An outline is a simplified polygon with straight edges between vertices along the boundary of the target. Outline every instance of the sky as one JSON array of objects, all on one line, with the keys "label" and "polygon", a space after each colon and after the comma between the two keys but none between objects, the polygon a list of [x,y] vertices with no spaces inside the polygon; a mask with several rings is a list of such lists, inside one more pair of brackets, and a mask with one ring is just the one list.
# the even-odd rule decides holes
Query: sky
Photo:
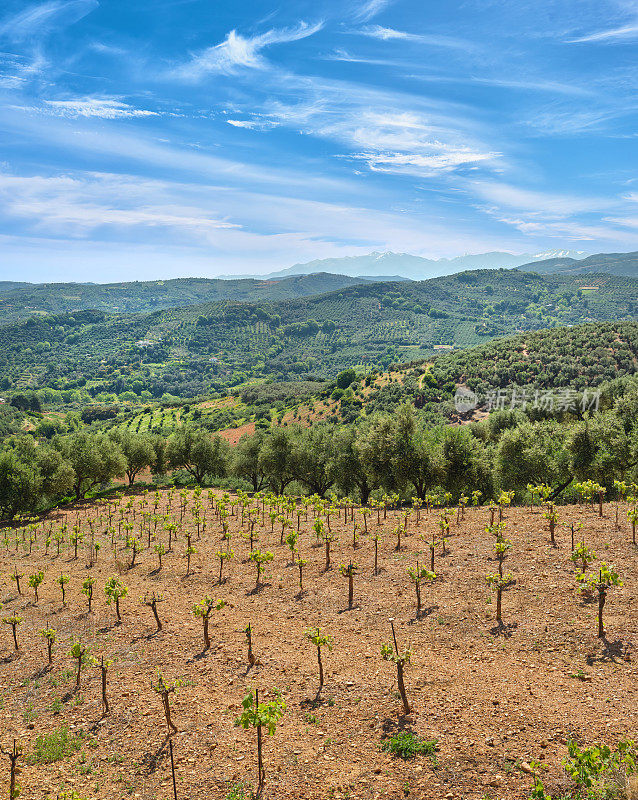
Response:
[{"label": "sky", "polygon": [[528,254],[566,248],[593,253],[638,250],[638,0],[282,0],[277,4],[255,0],[0,0],[0,280],[109,282],[267,272],[314,259],[389,250],[442,258],[494,250]]}]

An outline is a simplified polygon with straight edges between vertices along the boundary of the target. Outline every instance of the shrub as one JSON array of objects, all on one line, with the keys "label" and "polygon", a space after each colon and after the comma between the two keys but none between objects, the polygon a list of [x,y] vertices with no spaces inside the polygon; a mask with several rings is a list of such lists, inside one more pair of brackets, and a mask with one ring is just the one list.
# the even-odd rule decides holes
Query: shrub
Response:
[{"label": "shrub", "polygon": [[381,749],[386,752],[406,760],[412,759],[418,754],[423,754],[429,756],[434,762],[438,739],[427,740],[408,730],[404,730],[385,740],[381,745]]},{"label": "shrub", "polygon": [[43,734],[37,737],[35,743],[33,752],[27,757],[27,761],[31,764],[48,764],[62,759],[72,754],[80,749],[82,742],[82,733],[75,736],[71,736],[67,727],[63,726],[49,734]]}]

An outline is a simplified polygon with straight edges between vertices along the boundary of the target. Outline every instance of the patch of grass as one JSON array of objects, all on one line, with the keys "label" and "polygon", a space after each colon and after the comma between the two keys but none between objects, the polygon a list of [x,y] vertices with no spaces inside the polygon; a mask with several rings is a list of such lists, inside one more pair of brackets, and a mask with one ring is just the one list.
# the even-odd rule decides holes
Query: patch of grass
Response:
[{"label": "patch of grass", "polygon": [[236,783],[229,787],[229,790],[225,796],[225,800],[249,800],[253,793],[249,791],[243,783]]},{"label": "patch of grass", "polygon": [[405,760],[413,759],[417,754],[428,755],[434,762],[436,759],[436,752],[438,740],[427,740],[410,731],[402,731],[385,740],[381,745],[382,751],[390,753]]},{"label": "patch of grass", "polygon": [[67,727],[62,727],[49,734],[44,734],[37,737],[35,743],[33,752],[27,757],[27,761],[32,764],[48,764],[62,759],[72,754],[80,749],[83,739],[83,735],[72,736]]}]

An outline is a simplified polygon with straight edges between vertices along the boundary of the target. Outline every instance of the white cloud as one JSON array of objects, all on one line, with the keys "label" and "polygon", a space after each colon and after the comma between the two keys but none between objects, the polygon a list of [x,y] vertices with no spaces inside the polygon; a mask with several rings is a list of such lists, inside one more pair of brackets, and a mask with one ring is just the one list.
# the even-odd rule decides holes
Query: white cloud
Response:
[{"label": "white cloud", "polygon": [[385,41],[411,41],[433,46],[465,50],[473,50],[474,46],[470,43],[461,39],[442,35],[430,34],[419,34],[411,33],[377,25],[372,25],[361,28],[359,33],[365,36]]},{"label": "white cloud", "polygon": [[553,216],[563,217],[583,213],[594,213],[603,211],[617,205],[618,201],[614,199],[599,197],[589,197],[582,195],[566,195],[548,192],[525,189],[504,183],[486,182],[474,182],[472,187],[477,196],[498,206],[527,211],[544,217]]},{"label": "white cloud", "polygon": [[568,40],[571,43],[608,43],[628,41],[632,41],[638,37],[638,24],[637,23],[597,32],[584,36]]},{"label": "white cloud", "polygon": [[278,125],[274,121],[259,119],[242,120],[238,119],[227,119],[226,123],[234,127],[255,130],[267,130],[277,126]]},{"label": "white cloud", "polygon": [[86,97],[69,100],[45,100],[45,110],[55,115],[71,117],[95,117],[107,119],[113,119],[131,117],[138,117],[157,116],[157,112],[136,108],[115,98],[104,98]]},{"label": "white cloud", "polygon": [[5,38],[17,42],[39,37],[48,33],[57,28],[70,25],[78,21],[100,6],[98,0],[48,0],[50,1],[28,7],[17,14],[4,19],[0,24],[0,38]]},{"label": "white cloud", "polygon": [[436,108],[414,110],[409,108],[411,98],[416,106],[428,105],[413,98],[335,83],[328,86],[315,85],[315,97],[307,102],[290,106],[274,103],[263,114],[284,125],[298,129],[307,134],[334,141],[349,149],[341,157],[365,162],[372,171],[412,175],[424,177],[478,166],[493,167],[502,159],[500,153],[481,143],[472,131],[473,125],[469,120],[447,114]]},{"label": "white cloud", "polygon": [[366,36],[382,40],[419,40],[421,37],[417,35],[377,25],[367,26],[361,29],[360,33]]},{"label": "white cloud", "polygon": [[85,174],[80,177],[62,176],[51,177],[33,176],[28,177],[0,175],[0,205],[5,216],[29,220],[37,229],[81,237],[98,228],[110,227],[125,228],[141,226],[181,229],[204,233],[221,229],[238,228],[238,225],[205,212],[202,208],[175,202],[161,182],[144,180],[109,174]]},{"label": "white cloud", "polygon": [[358,22],[366,22],[387,8],[393,0],[366,0],[354,9],[354,19]]},{"label": "white cloud", "polygon": [[229,33],[224,41],[192,57],[190,61],[176,68],[172,73],[173,77],[187,81],[198,82],[212,73],[231,74],[240,69],[265,69],[268,63],[261,54],[262,50],[272,45],[297,41],[313,35],[323,27],[323,23],[319,22],[312,25],[301,21],[295,28],[274,29],[252,37],[245,37],[233,30]]}]

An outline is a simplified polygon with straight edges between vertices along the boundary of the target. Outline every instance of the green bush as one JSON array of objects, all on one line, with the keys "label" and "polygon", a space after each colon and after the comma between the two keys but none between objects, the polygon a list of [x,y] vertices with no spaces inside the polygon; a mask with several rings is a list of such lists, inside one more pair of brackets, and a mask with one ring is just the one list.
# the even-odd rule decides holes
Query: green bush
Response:
[{"label": "green bush", "polygon": [[32,764],[48,764],[62,759],[72,754],[80,749],[83,739],[83,733],[76,736],[71,736],[67,727],[64,726],[49,734],[43,734],[37,737],[35,743],[33,752],[27,757],[27,761]]},{"label": "green bush", "polygon": [[434,762],[436,758],[435,754],[437,748],[438,740],[426,740],[410,731],[402,731],[385,740],[381,746],[382,751],[387,752],[406,760],[412,759],[418,754],[423,754],[429,756]]}]

